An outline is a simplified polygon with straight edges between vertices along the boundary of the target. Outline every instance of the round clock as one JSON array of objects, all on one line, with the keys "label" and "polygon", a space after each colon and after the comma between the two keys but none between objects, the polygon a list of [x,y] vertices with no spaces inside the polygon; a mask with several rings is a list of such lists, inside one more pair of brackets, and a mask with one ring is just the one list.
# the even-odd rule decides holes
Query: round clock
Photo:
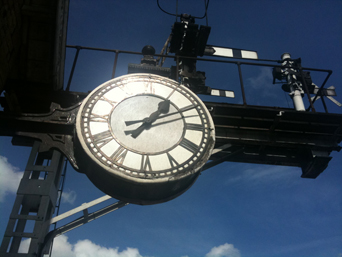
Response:
[{"label": "round clock", "polygon": [[202,101],[189,89],[173,80],[161,76],[150,74],[132,74],[119,77],[106,82],[91,92],[83,102],[77,115],[75,153],[79,167],[100,190],[115,198],[137,204],[151,204],[163,202],[173,199],[188,189],[198,177],[200,169],[208,160],[214,145],[214,126],[211,116]]}]

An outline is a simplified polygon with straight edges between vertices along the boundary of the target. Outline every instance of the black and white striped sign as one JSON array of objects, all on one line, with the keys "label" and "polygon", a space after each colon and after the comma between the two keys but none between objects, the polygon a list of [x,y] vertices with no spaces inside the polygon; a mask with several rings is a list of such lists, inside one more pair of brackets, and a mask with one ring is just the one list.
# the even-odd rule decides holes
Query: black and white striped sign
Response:
[{"label": "black and white striped sign", "polygon": [[225,57],[232,58],[237,58],[254,59],[258,59],[258,56],[256,51],[245,50],[241,49],[232,48],[222,47],[217,46],[207,45],[205,49],[204,55],[211,56]]},{"label": "black and white striped sign", "polygon": [[223,90],[215,89],[211,89],[210,94],[210,95],[215,96],[226,97],[231,98],[235,98],[235,96],[234,91]]}]

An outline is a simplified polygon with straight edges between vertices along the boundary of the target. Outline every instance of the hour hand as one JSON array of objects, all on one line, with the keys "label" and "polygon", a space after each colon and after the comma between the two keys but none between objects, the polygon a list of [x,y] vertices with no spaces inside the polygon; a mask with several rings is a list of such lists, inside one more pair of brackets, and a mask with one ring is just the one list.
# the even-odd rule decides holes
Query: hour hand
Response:
[{"label": "hour hand", "polygon": [[165,100],[161,102],[158,105],[158,112],[161,113],[167,113],[169,112],[170,104],[170,100]]},{"label": "hour hand", "polygon": [[126,135],[131,134],[132,137],[135,138],[139,136],[143,131],[155,121],[157,120],[159,115],[162,113],[168,113],[169,111],[170,104],[170,100],[165,100],[163,101],[158,103],[158,110],[154,112],[148,117],[142,120],[143,124],[142,124],[136,129],[127,133],[125,132]]},{"label": "hour hand", "polygon": [[165,100],[163,101],[158,103],[158,110],[154,112],[150,115],[145,123],[152,123],[156,120],[157,120],[159,115],[163,113],[164,114],[169,112],[170,102],[170,100]]},{"label": "hour hand", "polygon": [[[159,118],[158,115],[163,113],[164,114],[169,112],[170,102],[170,100],[164,100],[158,104],[158,110],[150,115],[149,119],[151,120],[153,119],[155,120]],[[131,121],[125,121],[126,126],[129,126],[138,123],[144,122],[148,122],[147,118],[144,119]],[[152,117],[155,116],[157,117]]]}]

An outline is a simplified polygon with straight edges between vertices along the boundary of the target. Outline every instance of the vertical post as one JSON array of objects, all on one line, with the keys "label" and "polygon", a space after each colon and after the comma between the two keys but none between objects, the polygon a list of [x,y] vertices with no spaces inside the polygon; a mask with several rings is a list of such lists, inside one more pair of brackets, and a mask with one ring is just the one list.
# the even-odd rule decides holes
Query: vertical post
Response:
[{"label": "vertical post", "polygon": [[[291,55],[288,53],[284,53],[281,57],[283,61],[282,66],[284,66],[284,77],[286,77],[287,84],[286,85],[286,89],[282,89],[285,90],[291,94],[289,94],[293,101],[294,106],[297,111],[305,111],[305,107],[304,105],[303,98],[304,92],[302,88],[302,83],[298,82],[297,77],[294,73],[296,71],[294,66],[295,62],[291,59]],[[301,70],[300,69],[301,75],[303,78],[303,74]],[[305,82],[305,79],[302,80]]]},{"label": "vertical post", "polygon": [[241,89],[243,100],[243,104],[246,105],[247,105],[246,100],[245,92],[244,87],[241,68],[241,64],[239,61],[237,64],[239,73],[240,83]]},{"label": "vertical post", "polygon": [[324,97],[321,97],[322,103],[326,113],[328,113],[328,110],[325,102]]},{"label": "vertical post", "polygon": [[80,46],[76,46],[77,51],[76,52],[72,68],[70,74],[67,86],[65,91],[69,91],[70,89],[70,87],[73,75],[77,61],[79,53],[79,52],[81,49],[81,47]]},{"label": "vertical post", "polygon": [[[311,109],[312,107],[312,112],[316,112],[311,99],[309,91],[307,86],[306,81],[304,77],[304,76],[301,64],[299,62],[298,66],[299,64],[299,69],[302,79],[303,77],[302,81],[304,86],[304,90],[307,95],[309,102]],[[304,109],[305,111],[305,106]]]},{"label": "vertical post", "polygon": [[176,75],[175,73],[176,76],[175,77],[177,82],[179,82],[179,56],[176,56]]},{"label": "vertical post", "polygon": [[117,49],[115,52],[115,58],[113,67],[112,76],[112,80],[115,76],[115,74],[118,58],[119,52]]},{"label": "vertical post", "polygon": [[16,199],[11,213],[9,219],[5,233],[0,249],[0,255],[3,257],[18,256],[20,246],[24,239],[30,240],[28,252],[19,256],[37,256],[46,236],[49,231],[50,226],[46,223],[52,216],[55,209],[58,193],[58,188],[65,157],[55,150],[47,152],[39,152],[40,142],[36,141],[33,146],[24,174],[19,186]]}]

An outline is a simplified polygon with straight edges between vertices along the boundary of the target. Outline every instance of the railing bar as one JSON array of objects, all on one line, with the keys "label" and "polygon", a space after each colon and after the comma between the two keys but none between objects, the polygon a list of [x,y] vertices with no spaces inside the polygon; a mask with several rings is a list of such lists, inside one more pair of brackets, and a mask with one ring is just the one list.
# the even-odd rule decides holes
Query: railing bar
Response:
[{"label": "railing bar", "polygon": [[[331,69],[330,71],[322,84],[317,93],[312,101],[313,104],[315,102],[317,98],[320,94],[325,85],[332,73]],[[309,108],[305,111],[309,111],[310,109],[310,105]],[[323,96],[322,97],[323,99]]]},{"label": "railing bar", "polygon": [[241,68],[241,64],[239,63],[237,63],[239,73],[240,83],[243,100],[243,104],[246,106],[247,105],[245,93],[243,81]]},{"label": "railing bar", "polygon": [[[177,57],[181,58],[190,59],[195,59],[199,61],[207,61],[212,62],[229,63],[236,64],[238,63],[246,65],[258,66],[275,67],[284,67],[280,65],[268,64],[267,64],[251,62],[237,61],[221,60],[217,60],[205,58],[201,58],[185,56],[180,56],[160,54],[154,54],[154,56],[161,57],[171,58],[173,59]],[[128,51],[113,49],[96,48],[92,47],[85,47],[81,46],[81,49],[92,50],[102,51],[113,52],[124,53],[129,54],[142,55],[142,53],[140,52]],[[329,70],[312,68],[308,68],[302,67],[303,70],[317,71],[322,72],[327,72],[329,73],[333,71]],[[249,60],[253,60],[258,61],[256,60],[263,61],[272,61],[274,60],[253,59],[247,59]],[[77,46],[69,45],[65,46],[71,48],[77,48]]]},{"label": "railing bar", "polygon": [[117,50],[115,53],[115,58],[113,67],[112,76],[112,80],[115,76],[115,73],[117,65],[118,57],[119,53]]},{"label": "railing bar", "polygon": [[78,46],[74,47],[77,49],[74,59],[73,65],[70,73],[68,83],[65,91],[69,91],[70,89],[71,82],[73,77],[74,72],[78,57],[79,53],[79,51],[80,51],[82,47]]}]

